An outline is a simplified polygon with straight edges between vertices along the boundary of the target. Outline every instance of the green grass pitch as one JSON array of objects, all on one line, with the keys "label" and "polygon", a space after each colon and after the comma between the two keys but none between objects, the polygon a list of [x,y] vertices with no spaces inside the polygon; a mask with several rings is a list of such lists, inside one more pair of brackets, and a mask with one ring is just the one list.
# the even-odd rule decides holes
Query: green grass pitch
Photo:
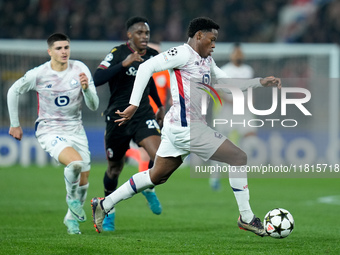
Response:
[{"label": "green grass pitch", "polygon": [[[80,225],[81,235],[68,235],[62,222],[67,209],[65,201],[65,191],[62,167],[24,167],[18,166],[0,169],[0,217],[1,221],[0,234],[0,254],[109,254],[340,254],[340,225],[339,221],[340,205],[339,179],[249,179],[251,205],[254,212],[262,219],[267,211],[276,207],[281,207],[290,211],[295,219],[295,229],[289,237],[280,240],[268,237],[262,238],[237,228],[238,209],[227,179],[222,179],[222,190],[217,192],[210,189],[207,179],[191,179],[188,167],[184,167],[176,171],[166,184],[157,187],[157,193],[163,207],[163,213],[158,216],[151,213],[143,196],[139,194],[117,205],[116,210],[116,232],[97,234],[92,225],[90,202],[91,197],[103,195],[102,180],[106,164],[94,164],[91,171],[88,197],[85,207],[87,212],[88,220]],[[136,172],[136,166],[126,165],[120,179],[120,185]]]}]

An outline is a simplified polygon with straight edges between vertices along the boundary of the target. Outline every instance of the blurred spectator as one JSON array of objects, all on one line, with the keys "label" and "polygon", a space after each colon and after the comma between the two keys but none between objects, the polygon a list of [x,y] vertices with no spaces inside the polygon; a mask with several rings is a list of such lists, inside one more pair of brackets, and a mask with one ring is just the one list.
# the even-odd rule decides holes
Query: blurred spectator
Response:
[{"label": "blurred spectator", "polygon": [[54,32],[63,32],[69,34],[72,39],[85,40],[126,40],[124,32],[124,20],[132,16],[138,15],[147,17],[150,22],[150,26],[153,31],[153,41],[181,41],[185,37],[187,21],[198,16],[209,16],[219,22],[223,29],[220,34],[222,41],[241,41],[245,42],[258,41],[270,41],[275,33],[268,27],[276,27],[278,10],[284,4],[284,0],[273,1],[269,0],[258,1],[232,0],[221,1],[215,0],[203,0],[199,1],[183,0],[141,0],[137,1],[131,0],[118,0],[114,1],[104,0],[93,1],[87,0],[61,0],[57,1],[47,0],[20,0],[14,1],[0,0],[0,38],[27,39],[42,39]]},{"label": "blurred spectator", "polygon": [[284,42],[293,42],[301,35],[305,32],[308,26],[317,10],[317,6],[316,1],[308,0],[291,0],[290,3],[285,6],[280,10],[279,19],[279,26],[277,30],[277,41]]},{"label": "blurred spectator", "polygon": [[315,2],[319,3],[318,7],[319,7],[315,13],[311,18],[307,28],[306,27],[305,33],[301,34],[298,38],[296,38],[295,42],[308,43],[335,43],[340,44],[340,0],[320,0]]},{"label": "blurred spectator", "polygon": [[203,0],[199,1],[183,0],[100,0],[96,1],[84,0],[61,0],[57,1],[47,0],[0,0],[0,38],[23,39],[43,39],[54,32],[62,32],[70,35],[73,40],[126,40],[125,29],[123,21],[132,16],[144,16],[148,18],[154,41],[180,41],[186,38],[186,25],[192,18],[200,16],[209,16],[220,24],[219,42],[271,42],[278,41],[289,42],[330,43],[335,42],[340,44],[340,0],[293,0],[289,1],[283,0]]}]

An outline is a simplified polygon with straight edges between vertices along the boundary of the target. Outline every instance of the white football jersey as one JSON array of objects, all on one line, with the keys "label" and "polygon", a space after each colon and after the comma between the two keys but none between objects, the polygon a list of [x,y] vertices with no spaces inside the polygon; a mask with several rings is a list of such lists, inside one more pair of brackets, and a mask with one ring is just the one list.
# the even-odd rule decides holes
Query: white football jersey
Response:
[{"label": "white football jersey", "polygon": [[[205,121],[201,113],[202,101],[202,95],[208,93],[205,91],[210,91],[211,80],[213,76],[220,78],[228,78],[216,65],[212,57],[203,58],[187,44],[184,44],[164,52],[147,61],[143,65],[150,65],[152,71],[164,70],[168,69],[170,76],[170,86],[173,104],[165,116],[165,121],[175,125],[185,127],[190,125],[190,121]],[[139,92],[134,88],[134,90],[131,97],[130,104],[139,105]],[[137,75],[134,87],[138,86],[138,83],[143,83],[145,79],[141,76],[147,77],[146,73],[139,71]]]},{"label": "white football jersey", "polygon": [[[18,113],[15,111],[17,106],[16,97],[31,90],[36,90],[38,98],[38,117],[36,121],[36,136],[47,134],[57,134],[64,133],[71,134],[82,128],[81,109],[83,96],[85,96],[86,105],[92,110],[96,110],[99,102],[91,73],[85,64],[79,61],[73,60],[69,60],[68,67],[65,71],[58,72],[52,69],[50,61],[28,71],[25,76],[16,81],[10,89],[8,94],[9,108],[14,109],[10,112],[11,126],[19,126]],[[88,78],[89,82],[89,86],[85,93],[80,84],[79,74],[84,72]]]},{"label": "white football jersey", "polygon": [[[167,113],[164,122],[183,127],[190,126],[190,121],[205,121],[204,114],[202,117],[202,100],[203,96],[209,100],[208,94],[214,94],[215,92],[211,85],[215,83],[219,80],[229,85],[238,87],[243,90],[249,87],[256,87],[261,86],[260,79],[246,80],[241,81],[237,79],[229,79],[225,72],[218,68],[212,57],[202,58],[188,43],[180,46],[172,48],[148,60],[141,64],[138,70],[130,100],[131,105],[139,106],[142,94],[152,73],[161,71],[168,70],[170,75],[170,86],[173,102],[173,104]],[[218,95],[211,95],[215,97]]]}]

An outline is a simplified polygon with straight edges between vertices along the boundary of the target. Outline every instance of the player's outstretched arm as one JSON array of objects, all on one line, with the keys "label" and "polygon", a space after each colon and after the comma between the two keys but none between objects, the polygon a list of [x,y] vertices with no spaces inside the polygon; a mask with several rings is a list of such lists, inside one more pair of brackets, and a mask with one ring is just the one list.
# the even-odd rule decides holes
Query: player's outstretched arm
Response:
[{"label": "player's outstretched arm", "polygon": [[136,111],[137,111],[138,107],[134,105],[130,105],[122,112],[121,113],[118,109],[115,113],[119,115],[121,118],[114,121],[120,124],[118,125],[120,126],[124,124],[132,118]]}]

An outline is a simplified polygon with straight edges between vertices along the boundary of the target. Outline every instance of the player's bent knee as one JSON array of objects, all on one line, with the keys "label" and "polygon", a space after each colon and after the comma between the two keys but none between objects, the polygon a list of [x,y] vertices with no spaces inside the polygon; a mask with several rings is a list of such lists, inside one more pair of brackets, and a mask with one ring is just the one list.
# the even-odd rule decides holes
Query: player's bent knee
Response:
[{"label": "player's bent knee", "polygon": [[81,173],[84,166],[84,162],[82,161],[73,161],[67,165],[67,168],[75,174],[77,175]]},{"label": "player's bent knee", "polygon": [[238,159],[238,164],[236,165],[246,165],[247,163],[247,154],[243,151],[242,151],[238,154],[237,161]]},{"label": "player's bent knee", "polygon": [[122,169],[120,168],[116,168],[112,167],[114,168],[109,168],[107,171],[107,173],[108,177],[112,179],[115,178],[119,177],[120,173],[121,175]]},{"label": "player's bent knee", "polygon": [[231,165],[238,166],[246,165],[247,163],[247,155],[244,151],[240,150],[232,156],[230,158],[230,162],[226,162]]},{"label": "player's bent knee", "polygon": [[118,177],[122,171],[124,166],[124,161],[120,160],[122,161],[109,161],[107,171],[108,176],[111,178]]}]

